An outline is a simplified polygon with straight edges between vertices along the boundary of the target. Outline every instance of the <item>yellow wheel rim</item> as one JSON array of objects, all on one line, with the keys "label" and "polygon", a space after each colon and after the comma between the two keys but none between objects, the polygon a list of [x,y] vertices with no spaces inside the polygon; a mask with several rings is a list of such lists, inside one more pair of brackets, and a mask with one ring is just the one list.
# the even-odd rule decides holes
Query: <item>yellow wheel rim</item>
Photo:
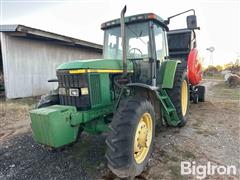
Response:
[{"label": "yellow wheel rim", "polygon": [[185,79],[182,84],[181,91],[181,100],[182,114],[184,116],[186,115],[188,103],[188,87],[187,82]]},{"label": "yellow wheel rim", "polygon": [[147,155],[152,141],[153,127],[152,118],[150,114],[148,113],[144,113],[141,118],[138,124],[135,135],[134,144],[134,155],[135,161],[139,164],[143,162]]}]

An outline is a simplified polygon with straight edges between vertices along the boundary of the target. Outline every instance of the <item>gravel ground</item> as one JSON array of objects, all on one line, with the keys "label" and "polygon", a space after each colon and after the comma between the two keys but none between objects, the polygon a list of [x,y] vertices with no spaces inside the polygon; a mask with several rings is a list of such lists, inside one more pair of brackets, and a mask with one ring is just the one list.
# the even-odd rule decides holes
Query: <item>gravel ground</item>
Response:
[{"label": "gravel ground", "polygon": [[104,137],[90,136],[83,135],[82,140],[78,142],[78,143],[71,147],[67,147],[64,149],[55,151],[49,150],[35,143],[30,133],[25,133],[6,142],[0,149],[0,180],[11,179],[16,179],[20,180],[31,179],[40,179],[44,180],[49,179],[87,179],[85,180],[94,179],[97,175],[97,169],[96,169],[98,165],[104,166],[101,162],[105,162],[104,154],[105,148]]},{"label": "gravel ground", "polygon": [[[220,80],[213,80],[209,79],[203,83],[207,86],[207,100],[205,103],[191,104],[188,124],[183,128],[159,128],[155,140],[155,149],[152,157],[146,169],[137,179],[196,179],[196,176],[180,176],[180,162],[183,160],[194,161],[198,164],[204,164],[208,161],[214,164],[221,165],[235,165],[238,171],[238,175],[224,176],[217,175],[211,176],[207,176],[206,179],[240,179],[239,172],[240,174],[240,118],[240,105],[239,101],[240,93],[239,88],[235,89],[230,89]],[[5,102],[2,103],[3,110],[0,111],[0,126],[0,180],[21,179],[102,179],[109,180],[118,178],[109,171],[106,165],[106,160],[104,156],[106,147],[105,142],[105,135],[99,136],[91,136],[83,134],[79,142],[62,150],[55,151],[51,151],[35,143],[32,138],[29,123],[28,111],[35,99],[28,102],[21,102],[17,101]]]}]

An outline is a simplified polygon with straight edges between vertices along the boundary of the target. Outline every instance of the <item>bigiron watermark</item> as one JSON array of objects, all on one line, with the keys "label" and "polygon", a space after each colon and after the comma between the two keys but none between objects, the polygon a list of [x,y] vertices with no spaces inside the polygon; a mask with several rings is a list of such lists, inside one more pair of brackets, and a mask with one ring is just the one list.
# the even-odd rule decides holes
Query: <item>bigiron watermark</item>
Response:
[{"label": "bigiron watermark", "polygon": [[206,178],[209,175],[236,175],[237,171],[237,170],[236,166],[232,165],[228,166],[219,165],[215,165],[212,163],[208,161],[206,164],[202,165],[203,164],[197,164],[194,160],[193,162],[185,161],[181,161],[181,175],[193,175],[197,177],[195,178],[202,179]]}]

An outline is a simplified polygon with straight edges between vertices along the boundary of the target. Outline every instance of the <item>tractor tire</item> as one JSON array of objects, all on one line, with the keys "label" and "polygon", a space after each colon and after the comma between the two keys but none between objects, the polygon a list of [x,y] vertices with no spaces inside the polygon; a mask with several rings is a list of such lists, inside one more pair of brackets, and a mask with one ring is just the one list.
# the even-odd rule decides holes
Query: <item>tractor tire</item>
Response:
[{"label": "tractor tire", "polygon": [[189,105],[190,99],[189,82],[188,80],[186,68],[184,67],[180,64],[178,64],[176,70],[173,87],[172,89],[168,89],[167,92],[172,102],[176,109],[177,114],[180,121],[180,122],[178,125],[178,127],[182,127],[186,125],[187,121],[186,116],[188,112]]},{"label": "tractor tire", "polygon": [[196,88],[198,89],[197,93],[198,91],[197,95],[198,93],[198,98],[199,102],[205,102],[205,86],[196,86]]},{"label": "tractor tire", "polygon": [[114,115],[110,127],[112,130],[106,140],[106,143],[108,147],[106,154],[106,157],[108,161],[108,166],[112,172],[121,178],[134,177],[140,175],[144,168],[147,164],[152,152],[155,133],[155,114],[154,109],[152,105],[146,98],[140,97],[134,96],[136,97],[131,97],[121,102],[119,107],[116,113]]}]

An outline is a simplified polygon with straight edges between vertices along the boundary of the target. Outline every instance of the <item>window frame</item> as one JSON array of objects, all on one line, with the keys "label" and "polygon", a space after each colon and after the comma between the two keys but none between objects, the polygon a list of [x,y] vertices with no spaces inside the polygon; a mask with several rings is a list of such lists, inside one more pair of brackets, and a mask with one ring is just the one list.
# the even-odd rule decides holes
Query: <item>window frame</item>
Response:
[{"label": "window frame", "polygon": [[[153,22],[151,21],[145,21],[140,23],[142,23],[142,24],[146,23],[147,24],[149,40],[149,41],[148,58],[146,59],[153,59],[155,58],[155,54],[154,47],[155,47],[154,42],[154,38],[153,38],[154,33],[152,29],[152,27],[151,27]],[[115,26],[110,28],[104,29],[104,33],[103,48],[103,58],[106,59],[113,59],[111,58],[106,58],[108,53],[109,53],[108,49],[108,45],[107,41],[108,43],[109,33],[107,31],[114,28],[120,28],[120,26]],[[140,24],[139,22],[135,22],[135,23],[126,24],[129,25],[136,24]],[[121,38],[121,36],[118,37]],[[118,49],[120,49],[119,46]],[[117,57],[116,59],[118,59]],[[118,40],[119,42],[119,39]]]},{"label": "window frame", "polygon": [[[156,60],[160,61],[160,62],[164,61],[165,57],[169,56],[168,55],[167,39],[166,32],[165,28],[158,24],[154,22],[153,25],[154,26],[153,31],[153,37],[154,35],[153,42],[154,40],[153,44],[154,42],[155,56]],[[162,52],[163,54],[162,59],[158,59],[157,55],[156,42],[156,32],[157,28],[161,28],[162,32],[162,43],[163,41],[162,48],[163,52]]]}]

